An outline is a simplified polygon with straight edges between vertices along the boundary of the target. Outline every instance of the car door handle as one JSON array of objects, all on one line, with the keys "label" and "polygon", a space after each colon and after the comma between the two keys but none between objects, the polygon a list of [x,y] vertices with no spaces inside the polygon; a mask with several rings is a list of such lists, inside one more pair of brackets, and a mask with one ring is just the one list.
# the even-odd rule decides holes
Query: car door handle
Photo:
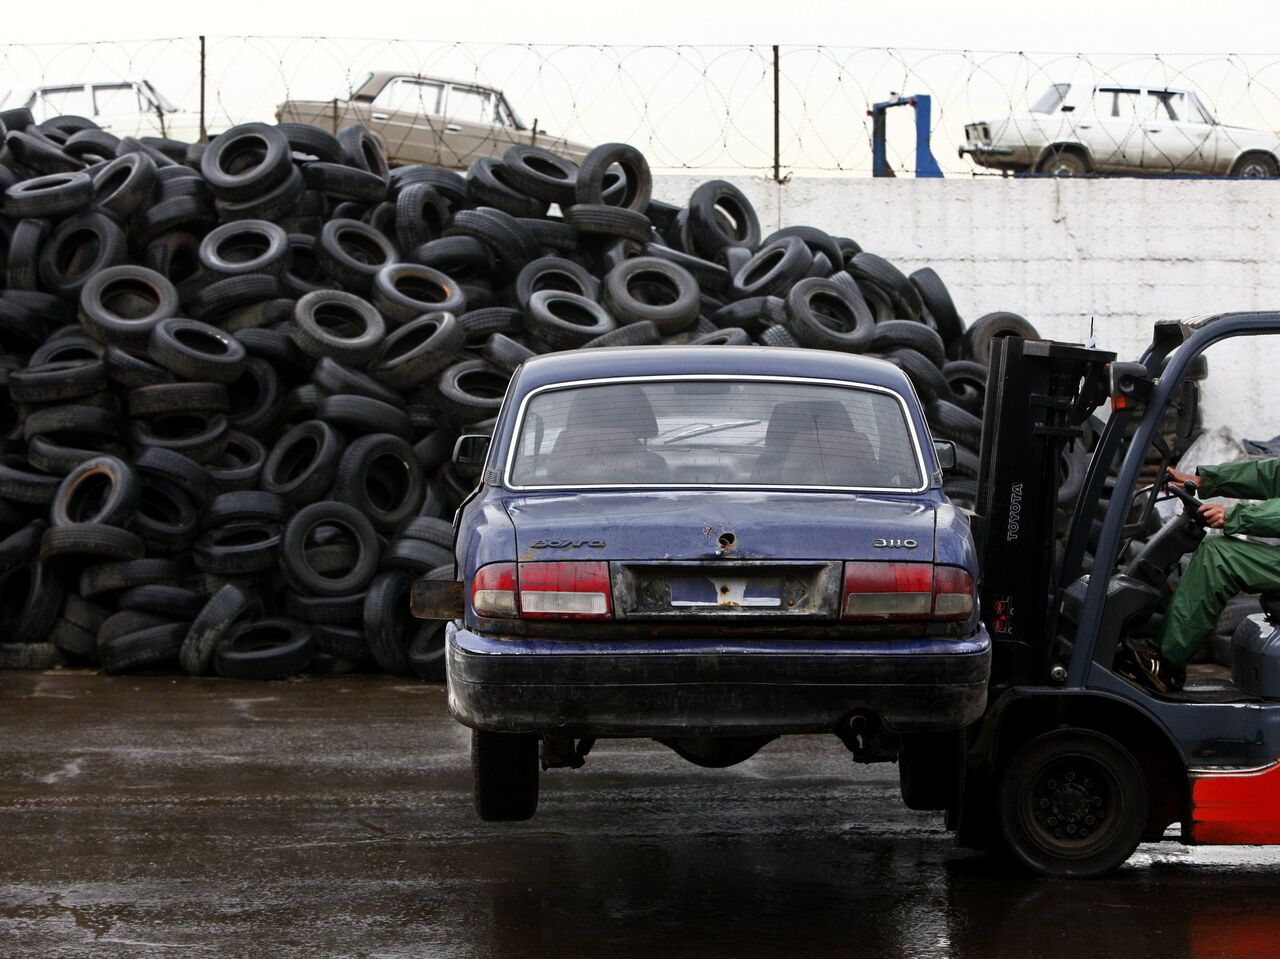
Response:
[{"label": "car door handle", "polygon": [[1158,127],[1154,128],[1147,128],[1147,132],[1154,133],[1161,132],[1163,128]]},{"label": "car door handle", "polygon": [[1090,129],[1092,126],[1092,124],[1086,123],[1078,124],[1078,128],[1083,129]]},{"label": "car door handle", "polygon": [[445,127],[445,131],[451,133],[455,133],[462,132],[462,128],[456,124],[449,124]]},{"label": "car door handle", "polygon": [[385,113],[371,113],[371,119],[379,121],[385,121],[389,120],[389,115]]}]

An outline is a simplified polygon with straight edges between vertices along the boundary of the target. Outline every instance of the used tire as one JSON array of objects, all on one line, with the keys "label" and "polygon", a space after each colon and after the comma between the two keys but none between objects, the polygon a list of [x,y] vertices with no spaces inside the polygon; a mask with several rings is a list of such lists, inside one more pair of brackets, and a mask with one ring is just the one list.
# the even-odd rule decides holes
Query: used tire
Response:
[{"label": "used tire", "polygon": [[339,461],[345,445],[339,433],[327,423],[317,419],[305,422],[288,431],[273,447],[263,468],[260,480],[263,490],[278,495],[299,506],[313,502],[329,489],[336,475]]},{"label": "used tire", "polygon": [[319,290],[305,295],[298,300],[291,329],[292,338],[303,353],[315,359],[328,356],[353,366],[363,366],[378,356],[385,334],[385,325],[381,316],[373,306],[354,294],[335,290]]},{"label": "used tire", "polygon": [[870,311],[860,296],[845,287],[825,278],[812,277],[798,281],[788,292],[785,301],[787,319],[786,327],[799,343],[812,348],[858,352],[866,348],[873,338],[874,324]]},{"label": "used tire", "polygon": [[457,318],[449,313],[429,313],[393,331],[383,342],[379,359],[371,366],[371,372],[379,381],[396,390],[408,390],[427,381],[432,375],[452,363],[465,342],[465,333]]},{"label": "used tire", "polygon": [[530,332],[552,346],[562,349],[573,349],[618,327],[613,318],[602,306],[582,295],[554,290],[542,290],[531,295],[525,313]]},{"label": "used tire", "polygon": [[[378,559],[378,546],[375,530],[367,518],[352,506],[334,501],[321,501],[302,508],[287,523],[284,530],[281,560],[284,571],[293,586],[300,591],[321,596],[338,596],[357,592],[366,587],[376,571]],[[307,546],[314,531],[321,526],[343,529],[356,549],[354,561],[348,569],[336,576],[318,573],[307,557]]]},{"label": "used tire", "polygon": [[604,282],[604,298],[610,312],[623,324],[650,320],[664,335],[688,328],[696,321],[701,304],[698,284],[690,273],[676,264],[656,257],[637,257],[623,262],[609,271]]},{"label": "used tire", "polygon": [[303,672],[310,664],[315,654],[315,643],[310,625],[293,620],[278,618],[237,623],[229,631],[214,653],[214,666],[217,674],[225,678],[256,680],[282,680]]},{"label": "used tire", "polygon": [[140,487],[136,474],[130,465],[114,457],[104,456],[87,460],[66,476],[59,487],[53,501],[50,520],[54,527],[88,524],[127,527],[136,514],[139,503]]},{"label": "used tire", "polygon": [[351,505],[369,518],[375,528],[385,531],[394,530],[415,514],[421,502],[423,493],[423,478],[421,469],[408,442],[397,436],[386,434],[374,434],[357,438],[342,455],[333,488],[333,498]]},{"label": "used tire", "polygon": [[417,264],[395,263],[382,268],[374,277],[372,291],[372,305],[387,319],[397,324],[402,324],[423,315],[439,312],[458,314],[466,311],[466,297],[458,283],[438,270]]},{"label": "used tire", "polygon": [[254,612],[258,608],[259,598],[256,593],[235,584],[227,584],[219,589],[207,602],[185,632],[180,649],[180,660],[182,668],[191,675],[204,675],[210,671],[215,651],[238,620]]}]

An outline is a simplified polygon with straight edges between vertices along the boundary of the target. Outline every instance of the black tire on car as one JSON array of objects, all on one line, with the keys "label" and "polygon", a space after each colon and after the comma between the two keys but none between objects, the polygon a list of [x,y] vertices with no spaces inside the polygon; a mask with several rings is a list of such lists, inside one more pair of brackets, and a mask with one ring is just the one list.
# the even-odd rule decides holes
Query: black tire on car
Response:
[{"label": "black tire on car", "polygon": [[471,733],[471,759],[475,809],[481,820],[490,822],[507,821],[524,821],[532,818],[538,806],[539,754],[539,739],[537,735],[493,732],[473,729]]},{"label": "black tire on car", "polygon": [[1088,175],[1091,171],[1090,165],[1085,157],[1077,150],[1065,147],[1051,148],[1041,160],[1036,168],[1036,172],[1045,175],[1061,177],[1076,177]]},{"label": "black tire on car", "polygon": [[1232,166],[1230,175],[1235,177],[1248,178],[1274,178],[1280,175],[1280,162],[1275,155],[1263,152],[1250,152],[1242,155]]},{"label": "black tire on car", "polygon": [[898,758],[900,789],[905,806],[914,810],[945,810],[958,803],[963,779],[966,741],[964,732],[950,732],[929,734],[913,734],[903,736]]}]

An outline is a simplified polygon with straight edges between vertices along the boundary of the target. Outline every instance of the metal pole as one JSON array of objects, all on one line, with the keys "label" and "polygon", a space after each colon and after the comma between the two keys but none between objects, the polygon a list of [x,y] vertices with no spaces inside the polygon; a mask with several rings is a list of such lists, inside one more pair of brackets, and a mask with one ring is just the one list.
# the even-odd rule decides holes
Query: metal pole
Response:
[{"label": "metal pole", "polygon": [[772,45],[773,65],[773,175],[775,182],[781,183],[780,166],[780,69],[779,45]]},{"label": "metal pole", "polygon": [[206,39],[205,35],[199,35],[199,113],[200,117],[199,124],[200,138],[201,142],[207,142],[208,138],[206,122]]}]

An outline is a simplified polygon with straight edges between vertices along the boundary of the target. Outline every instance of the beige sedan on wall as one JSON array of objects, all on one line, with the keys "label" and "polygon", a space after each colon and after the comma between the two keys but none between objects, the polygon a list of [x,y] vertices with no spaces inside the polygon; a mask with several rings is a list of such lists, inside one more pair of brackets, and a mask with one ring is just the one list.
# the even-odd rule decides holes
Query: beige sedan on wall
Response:
[{"label": "beige sedan on wall", "polygon": [[328,100],[289,100],[278,106],[277,122],[306,122],[334,132],[351,124],[362,124],[380,136],[392,165],[417,163],[463,170],[480,157],[500,157],[511,145],[530,144],[544,147],[578,162],[591,148],[524,125],[502,91],[475,83],[377,70],[358,80],[347,97]]},{"label": "beige sedan on wall", "polygon": [[997,170],[1071,176],[1095,173],[1230,175],[1244,177],[1275,177],[1280,174],[1280,135],[1219,123],[1193,91],[1167,87],[1055,83],[1025,113],[966,125],[966,143],[959,148],[960,156],[970,155],[976,164]]}]

